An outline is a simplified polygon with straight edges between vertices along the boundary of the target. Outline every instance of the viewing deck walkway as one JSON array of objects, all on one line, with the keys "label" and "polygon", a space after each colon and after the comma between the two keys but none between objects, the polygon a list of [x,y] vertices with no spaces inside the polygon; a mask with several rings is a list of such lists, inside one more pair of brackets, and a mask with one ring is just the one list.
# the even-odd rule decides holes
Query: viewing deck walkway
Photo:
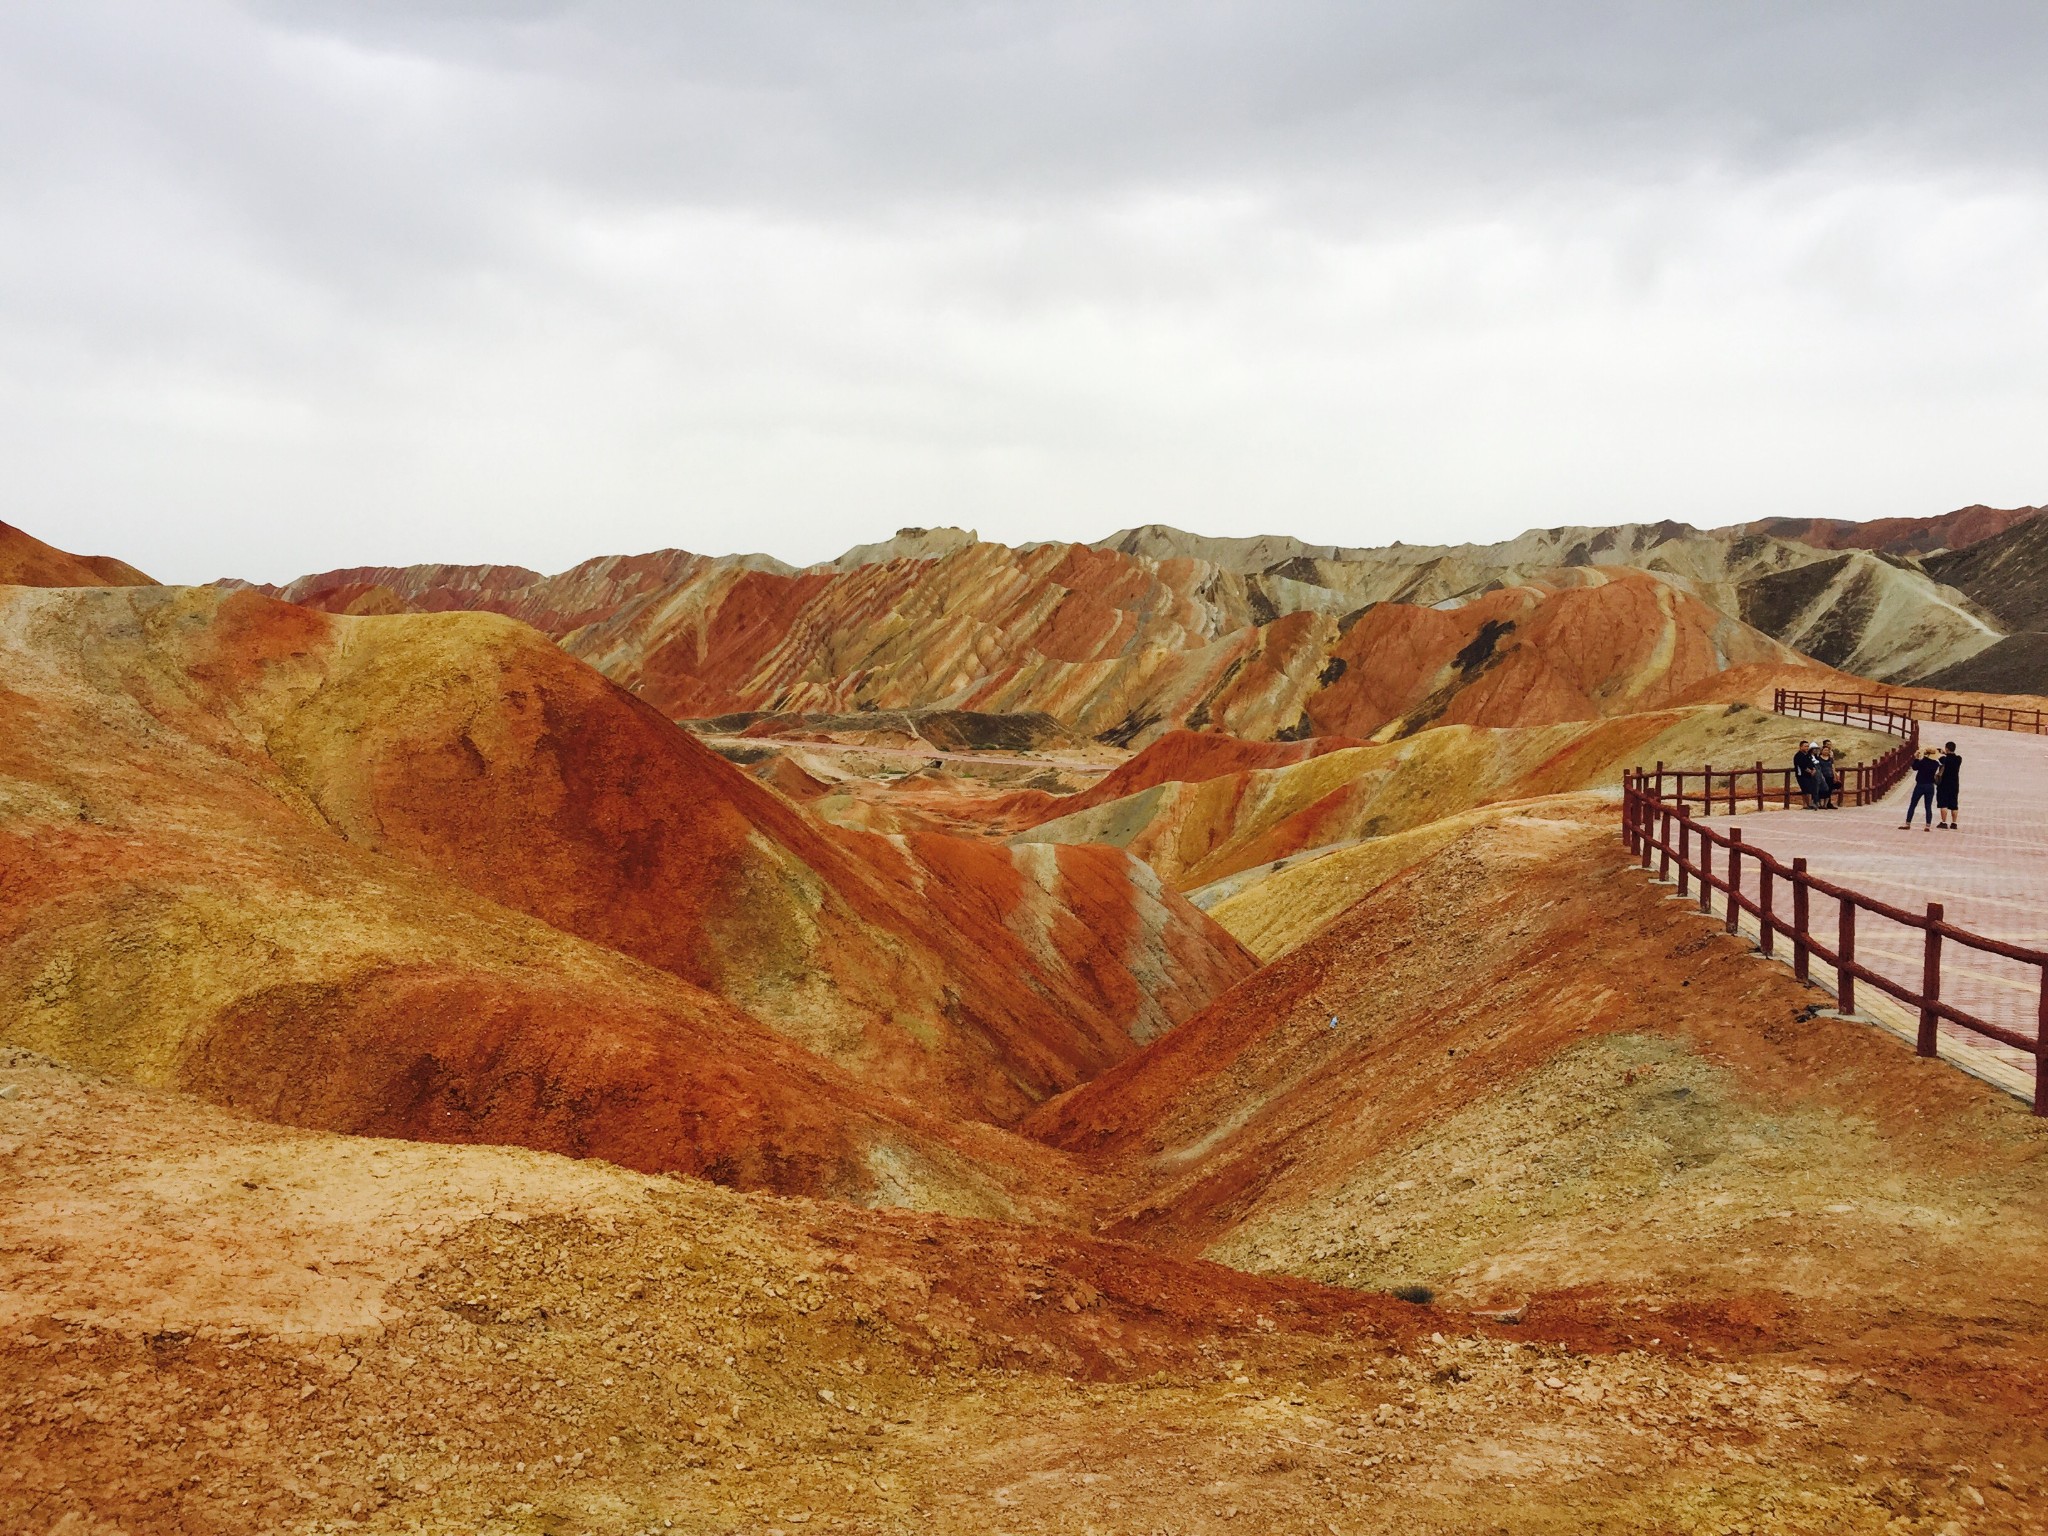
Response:
[{"label": "viewing deck walkway", "polygon": [[[2048,736],[1922,723],[1923,746],[1954,740],[1962,757],[1961,831],[1899,829],[1910,792],[1911,776],[1876,805],[1828,811],[1778,810],[1701,818],[1717,829],[1742,828],[1744,842],[1785,863],[1802,856],[1813,875],[1918,913],[1930,902],[1943,903],[1947,922],[2011,943],[2048,949]],[[1952,945],[1943,956],[1942,996],[1973,1014],[2029,1037],[2038,1037],[2042,969]],[[1943,1021],[1941,1055],[2031,1098],[2033,1058]],[[1920,984],[1925,946],[1922,933],[1867,916],[1858,935],[1858,959],[1914,988]],[[1857,1006],[1891,1028],[1911,1033],[1912,1012],[1866,987]],[[1754,897],[1758,883],[1755,861],[1747,861],[1743,889]],[[1814,929],[1824,931],[1831,919],[1818,907],[1813,914]]]}]

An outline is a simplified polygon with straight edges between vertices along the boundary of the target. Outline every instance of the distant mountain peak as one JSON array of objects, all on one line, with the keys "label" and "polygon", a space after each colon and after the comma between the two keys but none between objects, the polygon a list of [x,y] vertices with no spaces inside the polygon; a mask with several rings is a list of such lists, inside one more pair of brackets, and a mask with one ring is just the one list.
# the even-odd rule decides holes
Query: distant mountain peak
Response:
[{"label": "distant mountain peak", "polygon": [[938,559],[980,542],[980,536],[976,530],[948,526],[935,528],[911,527],[900,528],[893,537],[887,540],[856,546],[832,561],[824,563],[823,568],[846,571],[867,565],[880,564],[899,559]]}]

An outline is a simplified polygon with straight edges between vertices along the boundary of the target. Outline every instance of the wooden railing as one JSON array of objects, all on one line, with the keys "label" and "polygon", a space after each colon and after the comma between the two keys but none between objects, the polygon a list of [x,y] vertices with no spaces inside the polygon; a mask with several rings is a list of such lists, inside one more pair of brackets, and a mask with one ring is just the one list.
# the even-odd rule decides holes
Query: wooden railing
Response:
[{"label": "wooden railing", "polygon": [[1775,712],[1851,724],[1859,723],[1849,717],[1857,712],[1891,714],[1932,723],[1970,726],[2034,734],[2048,734],[2048,710],[2041,707],[2028,708],[1936,698],[1897,692],[1874,693],[1788,690],[1776,690]]},{"label": "wooden railing", "polygon": [[[1805,803],[1806,793],[1791,766],[1768,767],[1760,760],[1751,765],[1729,768],[1673,769],[1659,762],[1650,771],[1638,767],[1624,778],[1657,802],[1695,807],[1700,815],[1733,815],[1745,810],[1789,809]],[[1838,765],[1836,797],[1843,805],[1858,806],[1877,803],[1905,776],[1920,745],[1917,722],[1910,717],[1885,710],[1837,704],[1825,718],[1849,726],[1900,736],[1900,743],[1872,762]],[[1791,694],[1778,690],[1778,713],[1802,712],[1787,707]]]},{"label": "wooden railing", "polygon": [[[1934,1057],[1942,1020],[2034,1057],[2034,1114],[2048,1117],[2048,951],[2006,943],[1948,924],[1941,902],[1928,903],[1924,915],[1902,909],[1810,874],[1804,857],[1784,863],[1744,841],[1741,828],[1723,832],[1694,820],[1695,805],[1712,814],[1739,801],[1762,808],[1791,804],[1789,785],[1766,781],[1769,773],[1791,777],[1790,770],[1667,770],[1660,765],[1654,772],[1633,771],[1624,780],[1623,831],[1629,850],[1662,881],[1674,881],[1681,898],[1696,892],[1701,912],[1714,916],[1717,892],[1728,932],[1739,932],[1744,913],[1755,919],[1761,953],[1773,957],[1784,938],[1795,975],[1809,983],[1814,959],[1834,969],[1839,1012],[1855,1013],[1857,983],[1866,983],[1918,1012],[1916,1048],[1921,1056]],[[2035,970],[2037,980],[2036,1031],[2031,1037],[1965,1011],[1942,997],[1944,945],[1949,943]],[[1921,979],[1916,989],[1858,960],[1858,913],[1870,914],[1921,934]],[[1871,724],[1882,713],[1907,730],[1907,740],[1871,765],[1857,791],[1875,801],[1905,774],[1919,737],[1910,719],[1853,704],[1864,716],[1844,724]],[[1815,927],[1815,898],[1835,906],[1832,942]],[[1752,898],[1744,889],[1746,860],[1755,871],[1757,894]]]}]

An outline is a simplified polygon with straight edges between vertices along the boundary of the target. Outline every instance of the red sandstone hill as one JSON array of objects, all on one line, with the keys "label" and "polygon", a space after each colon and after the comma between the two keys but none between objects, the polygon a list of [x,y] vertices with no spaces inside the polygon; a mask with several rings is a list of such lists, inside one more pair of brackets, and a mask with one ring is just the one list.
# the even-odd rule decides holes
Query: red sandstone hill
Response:
[{"label": "red sandstone hill", "polygon": [[1498,725],[1577,719],[1655,706],[1723,666],[1795,659],[1793,653],[1694,595],[1680,579],[1611,566],[1564,569],[1446,608],[1363,598],[1382,576],[1303,563],[1247,576],[1192,557],[1155,558],[1071,544],[1017,549],[967,540],[936,554],[794,572],[754,558],[711,560],[669,552],[632,561],[599,561],[529,584],[441,567],[343,572],[293,582],[284,595],[313,606],[489,607],[547,628],[565,647],[672,718],[705,718],[760,710],[835,713],[941,708],[997,713],[1044,712],[1080,734],[1141,747],[1172,728],[1219,731],[1253,740],[1408,729],[1439,719]]},{"label": "red sandstone hill", "polygon": [[18,528],[0,521],[0,584],[45,587],[127,586],[153,585],[152,579],[124,562],[109,556],[77,556],[40,541]]},{"label": "red sandstone hill", "polygon": [[486,895],[720,992],[817,1051],[904,1091],[937,1096],[985,1118],[1009,1119],[1159,1033],[1248,964],[1232,943],[1116,850],[1023,851],[932,836],[891,840],[822,825],[521,625],[456,614],[370,623],[381,644],[360,640],[339,655],[314,705],[299,708],[272,738],[272,749],[313,793],[327,819],[355,840],[457,879]]},{"label": "red sandstone hill", "polygon": [[701,578],[710,568],[731,565],[787,571],[787,567],[763,557],[705,557],[673,549],[640,555],[597,557],[550,578],[518,565],[436,565],[348,568],[300,578],[283,587],[259,586],[265,594],[337,614],[409,612],[490,611],[517,618],[557,638],[614,613],[634,598],[666,592]]},{"label": "red sandstone hill", "polygon": [[1382,605],[1368,611],[1332,651],[1325,685],[1307,700],[1304,713],[1317,732],[1369,736],[1392,724],[1405,732],[1436,723],[1505,726],[1552,724],[1659,709],[1731,666],[1797,660],[1794,654],[1687,593],[1640,572],[1620,571],[1597,583],[1556,589],[1533,585],[1504,589],[1450,611]]},{"label": "red sandstone hill", "polygon": [[2043,507],[2027,506],[2001,509],[1975,504],[1936,516],[1880,518],[1861,522],[1834,519],[1773,517],[1741,525],[1735,531],[1752,532],[1830,550],[1866,549],[1901,555],[1921,555],[1943,550],[1961,550],[1998,535],[2042,513]]},{"label": "red sandstone hill", "polygon": [[451,1139],[503,1139],[775,1187],[1000,1208],[1010,1151],[962,1152],[980,1133],[950,1129],[876,1090],[901,1090],[948,1117],[1009,1118],[1108,1065],[1251,969],[1244,950],[1115,849],[1014,850],[934,836],[890,841],[825,828],[524,627],[483,614],[340,619],[243,591],[160,589],[0,595],[14,643],[0,663],[1,763],[17,788],[0,840],[0,969],[7,995],[28,1000],[6,1020],[7,1038],[70,1061],[185,1086],[283,1120]]}]

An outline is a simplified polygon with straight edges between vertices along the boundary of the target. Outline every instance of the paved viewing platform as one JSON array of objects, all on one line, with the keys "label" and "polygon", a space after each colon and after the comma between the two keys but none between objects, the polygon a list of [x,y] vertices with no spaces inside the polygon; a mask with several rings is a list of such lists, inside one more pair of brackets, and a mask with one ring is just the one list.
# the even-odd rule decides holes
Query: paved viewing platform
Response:
[{"label": "paved viewing platform", "polygon": [[[1921,723],[1923,747],[1954,740],[1962,757],[1960,831],[1900,829],[1912,782],[1910,775],[1877,805],[1828,811],[1776,810],[1702,818],[1717,829],[1742,828],[1744,841],[1786,864],[1803,856],[1812,875],[1919,914],[1930,901],[1943,903],[1946,922],[2005,942],[2048,949],[2048,736]],[[1942,998],[1969,1012],[2029,1037],[2037,1034],[2042,983],[2041,969],[1949,943],[1942,956]],[[1924,956],[1924,935],[1865,912],[1859,919],[1858,959],[1917,992]],[[2031,1097],[2033,1058],[1943,1021],[1942,1055]],[[1895,1028],[1913,1013],[1867,984],[1859,988],[1858,1009]],[[1834,902],[1817,899],[1810,919],[1816,932],[1832,934]],[[1746,860],[1744,891],[1755,897],[1759,871]]]}]

